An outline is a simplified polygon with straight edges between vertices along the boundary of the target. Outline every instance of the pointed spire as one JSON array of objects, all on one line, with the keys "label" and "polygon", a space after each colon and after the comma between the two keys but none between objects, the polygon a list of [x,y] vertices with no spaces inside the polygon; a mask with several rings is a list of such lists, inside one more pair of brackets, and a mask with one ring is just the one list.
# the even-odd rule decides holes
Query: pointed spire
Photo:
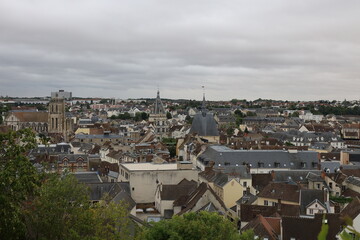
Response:
[{"label": "pointed spire", "polygon": [[201,111],[203,115],[204,116],[205,116],[207,111],[206,106],[205,93],[205,89],[204,88],[206,87],[202,86],[203,90],[203,99],[202,104]]},{"label": "pointed spire", "polygon": [[161,103],[159,88],[157,92],[157,97],[155,101],[154,108],[154,114],[164,114],[165,112],[162,102]]}]

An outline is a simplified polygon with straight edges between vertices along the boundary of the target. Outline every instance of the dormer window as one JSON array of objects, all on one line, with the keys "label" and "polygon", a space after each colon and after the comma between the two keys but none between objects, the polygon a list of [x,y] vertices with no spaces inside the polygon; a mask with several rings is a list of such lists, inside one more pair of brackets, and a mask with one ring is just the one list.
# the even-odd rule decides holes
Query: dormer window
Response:
[{"label": "dormer window", "polygon": [[279,168],[280,167],[280,163],[278,162],[274,162],[274,166],[275,168]]},{"label": "dormer window", "polygon": [[264,163],[262,162],[258,162],[258,167],[261,168],[259,167],[264,167]]},{"label": "dormer window", "polygon": [[306,162],[301,162],[301,168],[306,168]]}]

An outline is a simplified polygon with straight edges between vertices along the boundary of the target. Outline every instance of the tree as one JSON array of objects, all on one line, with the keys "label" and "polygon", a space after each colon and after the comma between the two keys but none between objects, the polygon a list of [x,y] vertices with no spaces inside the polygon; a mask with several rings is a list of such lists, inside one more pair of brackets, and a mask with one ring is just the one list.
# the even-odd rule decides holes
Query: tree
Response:
[{"label": "tree", "polygon": [[151,240],[165,240],[170,239],[185,240],[190,239],[194,240],[201,239],[206,239],[210,240],[215,239],[242,239],[238,233],[234,224],[216,213],[211,213],[203,211],[198,213],[187,213],[181,216],[175,216],[169,220],[164,220],[153,224],[152,227],[146,228],[138,238],[138,239]]},{"label": "tree", "polygon": [[188,114],[185,119],[186,123],[191,124],[192,124],[193,118],[191,118]]},{"label": "tree", "polygon": [[172,114],[169,112],[167,112],[166,115],[167,119],[171,119],[172,118]]},{"label": "tree", "polygon": [[35,194],[37,188],[40,184],[39,177],[35,169],[26,156],[26,152],[35,147],[35,135],[28,129],[24,129],[16,132],[14,130],[4,134],[0,134],[0,207],[0,236],[4,239],[23,239],[25,235],[25,228],[23,211],[22,210]]},{"label": "tree", "polygon": [[73,175],[65,174],[61,177],[56,174],[51,174],[46,176],[45,180],[40,189],[38,194],[26,209],[27,228],[30,239],[72,239],[80,237],[85,238],[93,235],[91,231],[91,225],[87,226],[87,222],[91,222],[92,218],[88,213],[90,205],[88,191],[86,187],[78,182]]}]

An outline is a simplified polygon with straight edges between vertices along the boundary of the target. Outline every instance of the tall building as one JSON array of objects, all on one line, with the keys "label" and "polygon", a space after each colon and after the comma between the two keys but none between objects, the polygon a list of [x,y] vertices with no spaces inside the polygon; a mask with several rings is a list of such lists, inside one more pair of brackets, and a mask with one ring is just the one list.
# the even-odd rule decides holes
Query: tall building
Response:
[{"label": "tall building", "polygon": [[160,138],[169,136],[168,135],[169,127],[167,119],[165,110],[161,100],[159,90],[157,92],[157,97],[154,104],[154,108],[152,112],[149,117],[149,121],[151,124],[152,122],[155,129],[155,135],[159,136]]},{"label": "tall building", "polygon": [[71,100],[72,98],[72,92],[65,92],[64,90],[60,90],[57,92],[51,92],[51,98],[57,98],[55,97],[64,98],[66,100]]},{"label": "tall building", "polygon": [[196,133],[201,137],[206,139],[210,142],[218,143],[219,141],[219,134],[217,124],[212,113],[208,112],[206,108],[205,93],[203,95],[203,99],[201,111],[198,112],[194,117],[190,131],[190,133]]},{"label": "tall building", "polygon": [[65,110],[65,98],[61,95],[55,94],[51,99],[49,103],[48,132],[50,134],[61,134],[63,137],[63,141],[67,141],[68,137],[72,130],[73,125],[71,119],[66,117]]}]

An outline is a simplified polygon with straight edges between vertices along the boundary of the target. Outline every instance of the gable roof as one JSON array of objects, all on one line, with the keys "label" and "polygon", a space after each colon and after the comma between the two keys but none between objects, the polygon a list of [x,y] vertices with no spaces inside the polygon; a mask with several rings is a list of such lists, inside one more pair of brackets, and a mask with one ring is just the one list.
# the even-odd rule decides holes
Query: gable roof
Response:
[{"label": "gable roof", "polygon": [[272,199],[279,200],[294,202],[298,203],[299,201],[299,193],[300,187],[296,185],[281,183],[270,182],[258,195],[258,197],[268,198]]},{"label": "gable roof", "polygon": [[357,197],[355,197],[341,212],[341,216],[343,217],[347,216],[351,218],[351,219],[355,219],[360,213],[360,199]]},{"label": "gable roof", "polygon": [[272,240],[276,240],[279,239],[280,233],[280,224],[281,218],[275,218],[263,217],[261,214],[244,226],[243,230],[253,229],[255,235],[262,237],[266,237]]},{"label": "gable roof", "polygon": [[[324,214],[315,214],[314,218],[289,217],[282,217],[282,225],[283,239],[288,240],[292,238],[299,240],[303,240],[316,239],[318,235],[321,230],[323,216]],[[340,219],[340,214],[325,214],[329,228],[328,232],[327,239],[336,239],[336,235],[340,232],[344,221]]]},{"label": "gable roof", "polygon": [[[204,195],[208,190],[209,192],[209,193],[213,195],[222,207],[223,209],[227,209],[224,203],[208,185],[208,184],[203,182],[203,183],[200,184],[197,189],[196,189],[186,197],[186,200],[183,205],[185,207],[176,215],[181,215],[191,210]],[[176,204],[174,201],[174,206],[176,206]]]},{"label": "gable roof", "polygon": [[325,194],[323,190],[309,189],[301,189],[300,192],[300,203],[301,213],[304,214],[306,213],[306,208],[316,200],[318,200],[321,205],[326,209],[324,202],[325,201],[324,194]]},{"label": "gable roof", "polygon": [[159,185],[160,191],[161,200],[176,200],[182,196],[187,195],[191,192],[196,189],[197,185],[197,182],[193,181],[189,181],[186,179],[184,179],[175,185]]},{"label": "gable roof", "polygon": [[23,111],[25,112],[11,112],[11,114],[18,118],[20,122],[43,122],[47,123],[48,121],[48,116],[49,116],[48,112],[27,112]]}]

